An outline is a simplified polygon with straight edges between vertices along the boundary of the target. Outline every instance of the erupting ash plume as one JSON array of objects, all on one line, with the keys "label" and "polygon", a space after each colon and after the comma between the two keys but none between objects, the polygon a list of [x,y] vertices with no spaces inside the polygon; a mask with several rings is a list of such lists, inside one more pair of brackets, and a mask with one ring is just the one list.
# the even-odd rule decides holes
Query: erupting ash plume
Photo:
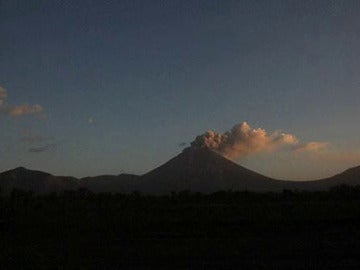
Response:
[{"label": "erupting ash plume", "polygon": [[290,145],[294,147],[298,142],[297,138],[293,135],[276,131],[271,134],[267,134],[265,130],[261,128],[253,129],[249,126],[247,122],[235,125],[231,130],[221,134],[210,130],[199,136],[191,143],[191,148],[201,148],[206,147],[230,159],[238,158],[260,152],[275,150],[279,147],[285,145]]}]

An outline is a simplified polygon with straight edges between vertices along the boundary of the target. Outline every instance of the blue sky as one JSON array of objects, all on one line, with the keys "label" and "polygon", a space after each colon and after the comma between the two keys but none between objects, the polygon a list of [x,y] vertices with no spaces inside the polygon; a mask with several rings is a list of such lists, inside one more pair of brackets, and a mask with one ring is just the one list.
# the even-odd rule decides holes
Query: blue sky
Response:
[{"label": "blue sky", "polygon": [[104,174],[117,174],[121,172],[144,173],[181,152],[180,142],[190,143],[198,135],[210,129],[222,134],[244,120],[253,128],[263,128],[270,134],[278,130],[295,135],[301,145],[311,142],[325,142],[326,147],[312,151],[296,152],[282,147],[268,151],[261,151],[234,160],[239,164],[273,177],[297,179],[309,179],[327,176],[352,166],[360,165],[360,128],[358,124],[360,113],[360,7],[359,1],[159,1],[38,1],[2,0],[0,4],[0,85],[6,95],[0,101],[0,172],[20,165],[56,174],[80,176]]}]

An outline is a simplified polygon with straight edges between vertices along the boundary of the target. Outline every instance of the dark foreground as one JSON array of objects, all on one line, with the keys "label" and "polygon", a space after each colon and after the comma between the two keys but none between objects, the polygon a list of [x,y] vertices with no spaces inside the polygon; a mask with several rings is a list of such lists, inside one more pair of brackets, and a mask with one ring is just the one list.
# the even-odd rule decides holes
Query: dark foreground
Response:
[{"label": "dark foreground", "polygon": [[220,192],[210,195],[206,195],[183,192],[160,197],[143,196],[136,193],[130,195],[92,194],[85,190],[42,196],[35,196],[27,192],[15,191],[7,198],[0,198],[0,269],[241,269],[312,269],[360,269],[360,188],[338,187],[328,192],[309,193],[285,191],[278,194],[273,193],[261,194],[242,192]]}]

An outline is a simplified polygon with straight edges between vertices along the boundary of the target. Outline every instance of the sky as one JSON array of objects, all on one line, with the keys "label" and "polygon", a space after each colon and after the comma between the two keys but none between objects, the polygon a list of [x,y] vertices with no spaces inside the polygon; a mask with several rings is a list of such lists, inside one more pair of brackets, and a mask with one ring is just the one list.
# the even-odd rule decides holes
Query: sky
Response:
[{"label": "sky", "polygon": [[91,175],[129,173],[143,174],[178,154],[197,138],[227,138],[217,145],[219,151],[236,148],[235,153],[227,156],[239,164],[268,176],[284,179],[315,179],[332,175],[360,163],[360,4],[358,0],[337,1],[333,0],[233,1],[194,0],[188,1],[136,1],[0,0],[0,172],[20,166],[49,172],[58,175],[87,176]]}]

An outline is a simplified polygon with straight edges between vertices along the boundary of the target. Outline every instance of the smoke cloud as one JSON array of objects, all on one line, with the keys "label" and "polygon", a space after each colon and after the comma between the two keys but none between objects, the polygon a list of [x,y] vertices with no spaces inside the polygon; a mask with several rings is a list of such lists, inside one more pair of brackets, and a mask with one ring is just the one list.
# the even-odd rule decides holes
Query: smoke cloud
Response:
[{"label": "smoke cloud", "polygon": [[277,131],[269,134],[263,128],[252,129],[247,122],[243,122],[236,125],[229,131],[222,134],[210,130],[199,136],[191,143],[191,148],[207,148],[216,152],[230,159],[233,159],[242,157],[261,152],[272,151],[287,145],[294,146],[298,145],[298,140],[294,135]]},{"label": "smoke cloud", "polygon": [[325,149],[328,147],[328,143],[326,142],[309,142],[307,143],[300,144],[296,146],[295,146],[293,150],[296,152],[306,152],[304,151],[317,152]]}]

